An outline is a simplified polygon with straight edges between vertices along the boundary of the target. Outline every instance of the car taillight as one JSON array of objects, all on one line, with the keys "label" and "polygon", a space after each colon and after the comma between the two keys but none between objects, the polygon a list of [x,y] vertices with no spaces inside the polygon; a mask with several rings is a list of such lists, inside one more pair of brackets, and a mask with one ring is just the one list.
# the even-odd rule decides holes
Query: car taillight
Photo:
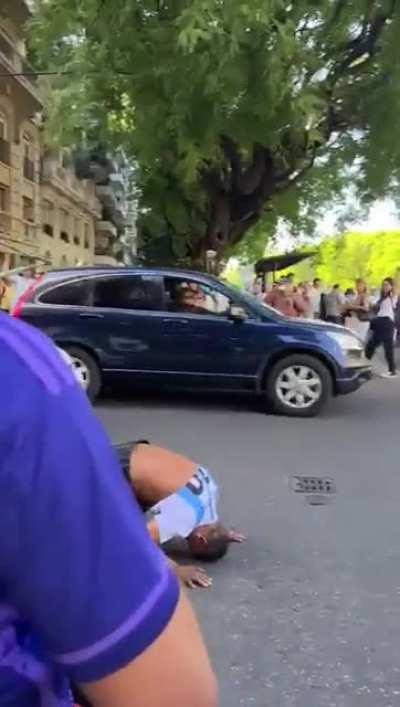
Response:
[{"label": "car taillight", "polygon": [[33,294],[44,276],[42,274],[33,282],[21,296],[17,301],[14,307],[12,312],[12,316],[17,318],[21,316],[24,305],[31,300]]}]

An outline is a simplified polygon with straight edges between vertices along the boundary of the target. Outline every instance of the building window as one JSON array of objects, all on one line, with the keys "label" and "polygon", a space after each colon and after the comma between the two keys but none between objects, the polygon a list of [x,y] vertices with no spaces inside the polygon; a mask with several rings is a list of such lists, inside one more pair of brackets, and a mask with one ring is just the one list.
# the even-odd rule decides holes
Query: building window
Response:
[{"label": "building window", "polygon": [[70,243],[70,214],[65,209],[60,209],[60,239],[66,243]]},{"label": "building window", "polygon": [[87,223],[85,223],[84,228],[84,245],[85,249],[89,249],[90,247],[90,233],[89,224]]},{"label": "building window", "polygon": [[42,203],[42,214],[43,232],[49,236],[53,238],[54,232],[54,205],[50,200],[44,199]]},{"label": "building window", "polygon": [[8,188],[3,185],[0,184],[0,212],[8,212],[9,208],[8,209],[9,206],[8,202],[9,192]]},{"label": "building window", "polygon": [[27,197],[23,197],[23,211],[24,229],[25,239],[30,241],[34,239],[35,235],[35,227],[34,223],[35,219],[34,214],[34,205],[33,200]]},{"label": "building window", "polygon": [[10,165],[10,144],[8,141],[8,125],[6,116],[0,112],[0,161],[5,164]]},{"label": "building window", "polygon": [[7,119],[4,113],[0,112],[0,139],[6,141],[7,141],[8,137],[8,124]]},{"label": "building window", "polygon": [[34,218],[34,205],[32,199],[31,199],[27,197],[23,197],[23,219],[26,221],[33,223],[35,219]]},{"label": "building window", "polygon": [[81,222],[79,218],[75,218],[74,221],[74,234],[73,241],[76,246],[80,246],[81,244]]},{"label": "building window", "polygon": [[24,165],[24,177],[31,181],[35,181],[34,151],[33,147],[33,143],[32,139],[29,134],[25,133],[23,137],[23,143]]}]

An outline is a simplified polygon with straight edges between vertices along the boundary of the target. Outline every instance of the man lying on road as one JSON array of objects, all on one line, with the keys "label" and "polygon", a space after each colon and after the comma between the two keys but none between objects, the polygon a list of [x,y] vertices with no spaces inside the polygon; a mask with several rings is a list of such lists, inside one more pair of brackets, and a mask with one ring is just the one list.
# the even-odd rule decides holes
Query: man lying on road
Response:
[{"label": "man lying on road", "polygon": [[[246,536],[233,530],[228,530],[218,521],[218,486],[210,473],[188,458],[168,450],[143,442],[133,442],[115,447],[126,477],[131,485],[140,504],[145,511],[150,511],[151,517],[148,522],[148,529],[151,536],[157,544],[163,544],[174,538],[186,539],[190,554],[198,560],[214,561],[221,558],[226,554],[229,544],[233,542],[242,543]],[[190,566],[176,566],[176,573],[190,587],[200,586],[206,588],[213,582],[202,569]]]}]

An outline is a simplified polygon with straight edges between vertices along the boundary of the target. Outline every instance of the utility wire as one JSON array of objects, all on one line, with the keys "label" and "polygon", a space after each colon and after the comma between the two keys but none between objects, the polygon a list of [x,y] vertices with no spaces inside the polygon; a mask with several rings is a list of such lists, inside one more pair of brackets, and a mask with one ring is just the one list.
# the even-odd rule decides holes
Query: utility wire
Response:
[{"label": "utility wire", "polygon": [[[0,73],[0,78],[11,77],[28,77],[51,76],[72,76],[77,74],[73,71],[31,71],[29,72],[4,72]],[[132,76],[135,74],[133,72],[123,71],[114,71],[112,74],[122,76]],[[87,71],[84,75],[104,75],[104,71]]]}]

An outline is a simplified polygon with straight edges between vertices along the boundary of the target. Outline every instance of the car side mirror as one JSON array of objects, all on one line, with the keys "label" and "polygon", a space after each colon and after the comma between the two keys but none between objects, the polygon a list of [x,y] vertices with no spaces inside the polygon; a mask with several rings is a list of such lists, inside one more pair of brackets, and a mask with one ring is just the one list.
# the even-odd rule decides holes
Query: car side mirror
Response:
[{"label": "car side mirror", "polygon": [[246,310],[241,306],[239,305],[231,305],[229,312],[229,315],[228,315],[230,319],[236,322],[242,322],[246,320],[248,318]]}]

